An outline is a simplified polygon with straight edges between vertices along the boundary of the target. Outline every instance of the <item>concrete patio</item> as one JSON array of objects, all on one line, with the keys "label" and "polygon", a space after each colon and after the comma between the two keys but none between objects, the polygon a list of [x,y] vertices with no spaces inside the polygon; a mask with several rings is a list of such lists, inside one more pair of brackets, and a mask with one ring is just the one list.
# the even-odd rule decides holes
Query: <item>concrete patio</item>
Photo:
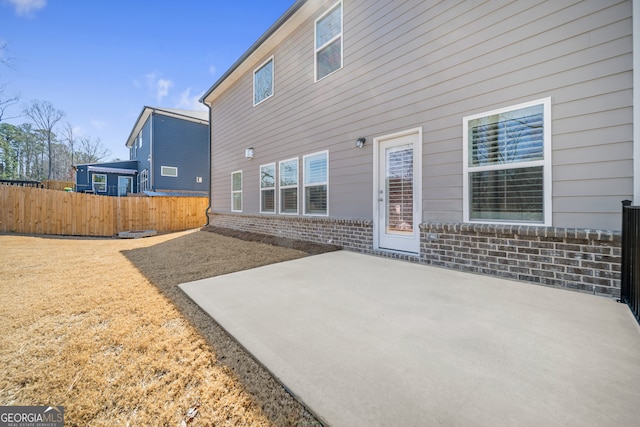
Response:
[{"label": "concrete patio", "polygon": [[182,289],[328,426],[636,426],[640,424],[640,328],[627,306],[606,298],[348,252],[338,251],[180,285]]}]

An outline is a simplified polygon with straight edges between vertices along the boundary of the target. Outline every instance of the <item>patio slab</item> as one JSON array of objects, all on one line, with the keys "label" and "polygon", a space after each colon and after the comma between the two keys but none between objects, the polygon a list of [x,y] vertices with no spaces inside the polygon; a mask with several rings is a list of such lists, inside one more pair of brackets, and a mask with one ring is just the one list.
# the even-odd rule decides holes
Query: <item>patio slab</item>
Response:
[{"label": "patio slab", "polygon": [[333,426],[439,426],[635,426],[640,418],[640,328],[627,306],[606,298],[343,251],[338,251],[180,285],[182,289],[326,424]]}]

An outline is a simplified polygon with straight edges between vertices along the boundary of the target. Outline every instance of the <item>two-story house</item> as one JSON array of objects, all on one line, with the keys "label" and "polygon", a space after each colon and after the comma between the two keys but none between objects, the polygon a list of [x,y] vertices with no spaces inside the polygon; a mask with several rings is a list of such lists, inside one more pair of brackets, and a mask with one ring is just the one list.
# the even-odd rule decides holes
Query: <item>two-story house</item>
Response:
[{"label": "two-story house", "polygon": [[136,121],[126,142],[130,155],[127,161],[80,165],[76,166],[76,183],[77,191],[89,191],[94,193],[114,196],[132,193],[144,193],[148,195],[208,195],[209,187],[209,161],[208,112],[151,107],[145,106]]},{"label": "two-story house", "polygon": [[451,2],[434,1],[298,0],[200,99],[210,108],[212,195],[211,224],[340,245],[347,249],[513,279],[607,294],[619,293],[621,200],[640,197],[640,138],[634,138],[634,82],[640,74],[634,66],[633,39],[639,27],[632,13],[632,1],[596,0]]}]

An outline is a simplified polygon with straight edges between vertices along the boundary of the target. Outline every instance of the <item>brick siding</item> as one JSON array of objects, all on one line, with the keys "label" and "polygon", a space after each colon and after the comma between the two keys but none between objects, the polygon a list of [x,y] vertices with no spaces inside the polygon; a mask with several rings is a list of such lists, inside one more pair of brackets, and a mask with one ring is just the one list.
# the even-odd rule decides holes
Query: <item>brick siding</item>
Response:
[{"label": "brick siding", "polygon": [[621,234],[605,231],[547,227],[428,223],[421,225],[421,263],[466,271],[493,275],[506,278],[614,296],[620,295]]},{"label": "brick siding", "polygon": [[255,232],[302,240],[339,245],[348,250],[470,272],[492,275],[504,278],[619,297],[620,288],[621,234],[616,232],[564,228],[446,223],[425,223],[420,226],[420,255],[373,250],[373,223],[369,220],[334,219],[317,217],[296,217],[215,213],[210,215],[210,225],[245,231]]},{"label": "brick siding", "polygon": [[371,252],[373,245],[373,229],[371,221],[363,220],[343,220],[318,217],[280,216],[236,214],[220,214],[214,213],[209,216],[211,225],[239,230],[273,235],[282,237],[321,243],[327,243],[337,245],[356,252]]}]

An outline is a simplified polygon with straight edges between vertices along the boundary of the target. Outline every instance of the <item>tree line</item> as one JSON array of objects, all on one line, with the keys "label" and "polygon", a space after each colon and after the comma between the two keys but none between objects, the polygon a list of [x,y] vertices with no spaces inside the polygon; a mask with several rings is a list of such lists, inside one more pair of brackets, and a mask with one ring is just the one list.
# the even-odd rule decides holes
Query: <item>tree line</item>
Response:
[{"label": "tree line", "polygon": [[[5,122],[8,109],[16,106],[19,101],[18,95],[7,95],[6,84],[0,84],[0,179],[23,180],[73,180],[73,165],[102,162],[110,153],[104,148],[99,138],[93,138],[83,135],[78,135],[73,126],[68,122],[62,123],[66,113],[56,108],[50,101],[33,100],[24,107],[20,115],[11,118],[25,117],[26,121],[19,125],[13,125]],[[10,61],[3,55],[6,45],[0,43],[0,66],[10,66]]]},{"label": "tree line", "polygon": [[73,180],[73,165],[99,162],[105,160],[109,153],[103,146],[99,138],[95,139],[84,135],[77,135],[72,125],[68,122],[60,126],[64,113],[56,108],[48,101],[33,100],[24,110],[23,115],[30,120],[17,126],[7,123],[0,123],[0,179],[31,180],[41,181],[45,179],[54,180]]}]

